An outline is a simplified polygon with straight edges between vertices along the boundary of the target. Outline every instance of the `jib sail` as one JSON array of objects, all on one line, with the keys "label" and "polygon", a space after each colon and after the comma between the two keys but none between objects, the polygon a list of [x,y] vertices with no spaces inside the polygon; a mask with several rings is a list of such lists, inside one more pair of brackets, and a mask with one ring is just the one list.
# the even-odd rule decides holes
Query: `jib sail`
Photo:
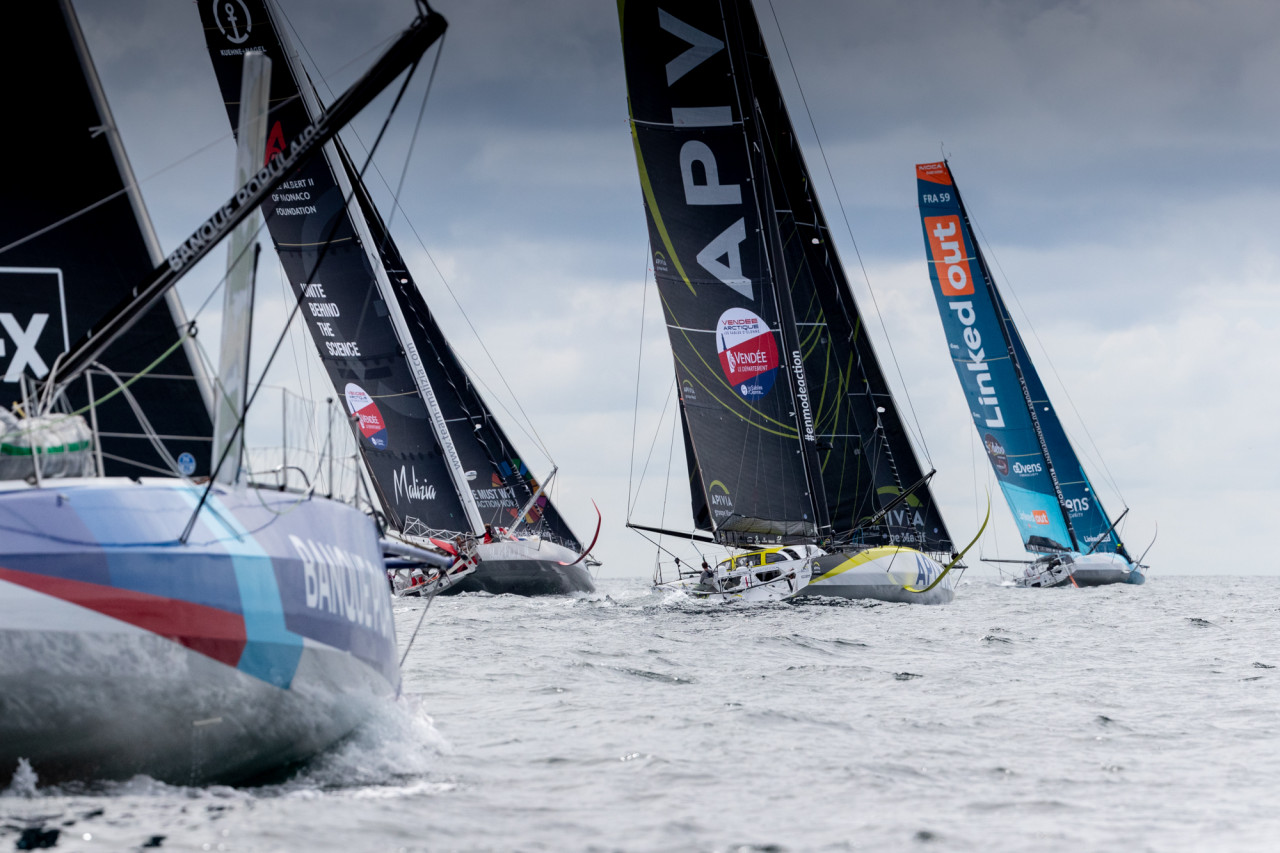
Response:
[{"label": "jib sail", "polygon": [[[9,23],[21,35],[26,49],[5,51],[0,60],[0,74],[11,83],[6,99],[5,161],[11,164],[0,193],[0,345],[0,408],[22,401],[21,378],[47,379],[59,356],[131,293],[164,260],[69,1],[17,4],[6,11]],[[186,474],[208,474],[212,430],[209,387],[189,338],[129,388],[155,433]],[[104,474],[136,476],[169,473],[124,395],[116,395],[85,416],[97,422]],[[99,363],[126,381],[174,347],[188,328],[178,297],[172,291],[105,352]],[[75,410],[117,388],[115,380],[96,368],[67,387],[68,402]]]}]

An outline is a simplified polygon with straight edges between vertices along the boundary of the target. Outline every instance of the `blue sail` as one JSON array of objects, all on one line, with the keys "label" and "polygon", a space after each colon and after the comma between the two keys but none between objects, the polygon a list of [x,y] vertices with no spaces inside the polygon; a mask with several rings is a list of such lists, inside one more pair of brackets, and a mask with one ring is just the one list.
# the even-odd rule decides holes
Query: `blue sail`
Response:
[{"label": "blue sail", "polygon": [[[1031,414],[1031,400],[1046,398],[1037,376],[1024,388],[1028,373],[1018,368],[1030,362],[1004,332],[1010,325],[995,290],[986,274],[946,163],[936,163],[917,166],[918,193],[931,281],[954,365],[984,447],[1028,551],[1045,552],[1079,550],[1052,475],[1051,448]],[[1079,464],[1072,452],[1070,459],[1078,472]]]}]

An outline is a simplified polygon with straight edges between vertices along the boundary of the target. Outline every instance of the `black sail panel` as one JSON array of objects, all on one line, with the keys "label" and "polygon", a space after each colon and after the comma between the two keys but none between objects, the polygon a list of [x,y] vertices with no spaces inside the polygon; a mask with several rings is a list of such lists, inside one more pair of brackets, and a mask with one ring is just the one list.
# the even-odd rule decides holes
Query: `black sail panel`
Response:
[{"label": "black sail panel", "polygon": [[796,402],[784,350],[776,292],[771,273],[751,141],[735,81],[726,23],[718,4],[661,3],[644,0],[619,5],[633,138],[649,226],[653,266],[672,347],[686,431],[699,472],[691,481],[704,495],[694,495],[695,514],[705,505],[715,529],[724,539],[740,541],[743,536],[814,536],[817,529],[813,501],[807,488]]},{"label": "black sail panel", "polygon": [[[383,509],[398,527],[408,519],[417,519],[430,529],[470,530],[471,524],[454,487],[444,453],[434,435],[427,410],[395,331],[369,256],[361,242],[335,170],[343,168],[333,143],[324,147],[325,157],[314,157],[261,208],[278,255],[296,297],[301,299],[301,314],[339,399],[343,400]],[[233,129],[237,125],[243,52],[261,50],[272,60],[267,150],[268,160],[311,122],[298,80],[265,5],[259,0],[238,0],[232,4],[199,4],[210,55]]]},{"label": "black sail panel", "polygon": [[835,538],[868,544],[901,544],[937,552],[951,552],[952,541],[928,485],[919,487],[895,505],[874,525],[867,523],[924,476],[855,303],[809,175],[749,1],[735,2],[741,36],[746,48],[751,94],[756,106],[782,247],[782,268],[786,270],[789,297],[794,310],[816,428],[824,497]]},{"label": "black sail panel", "polygon": [[[0,58],[0,74],[11,83],[6,90],[6,124],[0,143],[8,169],[0,197],[0,263],[0,405],[7,409],[22,399],[19,377],[46,379],[57,358],[142,282],[162,259],[69,2],[14,3],[6,12],[7,23],[22,35],[23,49],[6,50]],[[155,432],[186,474],[207,475],[213,427],[189,347],[178,344],[185,325],[176,296],[154,305],[99,361],[126,380],[172,351],[129,388]],[[135,476],[169,472],[122,394],[97,407],[96,417],[105,474]],[[81,378],[68,387],[68,402],[76,410],[89,402],[89,384]],[[93,396],[98,399],[116,387],[114,381],[95,369],[91,374]]]}]

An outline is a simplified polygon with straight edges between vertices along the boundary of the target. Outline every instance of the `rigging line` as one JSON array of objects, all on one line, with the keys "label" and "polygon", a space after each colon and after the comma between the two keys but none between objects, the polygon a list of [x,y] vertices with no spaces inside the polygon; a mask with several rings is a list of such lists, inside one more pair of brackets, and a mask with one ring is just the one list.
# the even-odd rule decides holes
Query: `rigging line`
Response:
[{"label": "rigging line", "polygon": [[[74,212],[55,222],[43,227],[0,248],[0,255],[8,251],[60,227],[100,206],[128,193],[132,187],[126,186]],[[228,131],[178,159],[135,181],[133,185],[141,192],[141,187],[169,171],[195,158],[232,137],[234,132]],[[269,113],[281,108],[300,96],[292,96],[271,107]]]},{"label": "rigging line", "polygon": [[[180,540],[185,544],[216,481],[217,474],[227,457],[237,435],[243,431],[248,413],[263,386],[268,370],[279,352],[294,318],[299,314],[306,294],[306,288],[301,288],[282,330],[264,364],[258,380],[243,406],[242,412],[218,461],[211,472],[209,480],[193,513],[188,521]],[[403,82],[389,110],[357,179],[362,180],[364,171],[372,161],[373,155],[382,139],[420,62],[419,56],[408,68]],[[326,256],[343,217],[335,217],[315,262],[306,280],[315,280],[315,275]],[[356,193],[356,185],[353,181],[352,190],[344,200],[343,210],[349,210]]]},{"label": "rigging line", "polygon": [[428,101],[433,85],[447,35],[447,31],[440,38],[434,57],[432,65],[424,91],[419,111],[405,156],[399,181],[392,198],[392,210],[386,226],[387,239],[391,240],[391,229],[396,212],[400,209],[399,200],[403,189],[408,169],[420,130]]},{"label": "rigging line", "polygon": [[662,509],[660,515],[660,525],[665,527],[665,515],[670,492],[670,476],[674,453],[675,436],[678,417],[673,417],[671,436],[669,443],[668,464],[667,473],[664,485],[663,500]]},{"label": "rigging line", "polygon": [[862,256],[855,238],[819,134],[796,70],[773,4],[773,0],[769,0],[769,4],[788,64],[791,69],[808,119],[839,208],[870,295],[886,341],[916,428],[915,437],[932,467],[932,459],[908,387],[906,383],[891,340]]},{"label": "rigging line", "polygon": [[[405,651],[401,658],[399,666],[402,668],[423,623],[425,616],[436,596],[434,594],[428,597],[426,605],[423,609],[417,624],[406,645]],[[442,582],[445,574],[441,571],[441,576],[438,582]]]},{"label": "rigging line", "polygon": [[[397,210],[402,213],[411,232],[475,338],[480,344],[494,370],[520,414],[520,418],[516,417],[497,394],[492,391],[487,384],[474,378],[479,374],[457,353],[453,354],[470,373],[472,381],[482,386],[491,396],[494,402],[508,414],[527,438],[532,441],[554,467],[555,462],[549,450],[493,356],[492,352],[485,343],[409,216],[399,201],[400,194],[397,190],[393,197],[392,218]],[[285,18],[297,41],[313,66],[320,82],[332,97],[333,91],[286,14]],[[390,185],[376,163],[370,160],[369,164],[386,189],[391,192]],[[362,148],[367,149],[357,129],[350,125],[346,130]],[[443,38],[437,51],[435,63],[439,61],[439,52],[443,47]],[[386,228],[388,239],[391,239],[389,219]],[[432,81],[435,73],[435,66],[433,62]]]},{"label": "rigging line", "polygon": [[[1123,503],[1128,504],[1087,425],[1081,416],[1066,385],[1062,380],[1054,362],[1040,337],[1036,328],[1021,302],[1017,290],[996,256],[980,225],[976,225],[983,242],[987,247],[987,253],[995,262],[1007,290],[1012,294],[1026,324],[1030,330],[1062,391],[1086,436],[1098,462],[1104,471],[1110,486],[1120,498]],[[974,224],[972,216],[969,223]]]},{"label": "rigging line", "polygon": [[633,424],[629,462],[627,521],[630,522],[636,500],[636,496],[633,491],[635,454],[638,423],[639,401],[642,362],[644,345],[645,315],[647,308],[647,297],[649,269],[649,260],[652,250],[652,243],[647,241],[646,246],[646,259],[644,265],[644,279],[642,287],[642,310],[640,316],[640,330],[638,347],[634,403],[633,408]]},{"label": "rigging line", "polygon": [[[643,484],[649,464],[652,458],[665,416],[667,410],[673,397],[672,393],[676,387],[676,379],[673,377],[670,389],[664,396],[664,406],[654,433],[650,448],[640,475],[640,480],[641,486],[636,487],[639,489]],[[638,494],[636,501],[638,504]]]}]

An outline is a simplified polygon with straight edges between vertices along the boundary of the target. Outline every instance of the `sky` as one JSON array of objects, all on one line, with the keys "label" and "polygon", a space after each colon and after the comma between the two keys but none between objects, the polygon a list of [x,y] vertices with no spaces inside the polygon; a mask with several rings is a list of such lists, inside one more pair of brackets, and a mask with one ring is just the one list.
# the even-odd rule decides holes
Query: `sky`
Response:
[{"label": "sky", "polygon": [[[1112,517],[1129,506],[1122,534],[1139,554],[1160,530],[1147,562],[1157,574],[1270,573],[1270,533],[1280,510],[1277,379],[1280,369],[1280,244],[1272,211],[1280,184],[1274,161],[1280,126],[1280,4],[1247,0],[882,1],[757,0],[756,11],[842,260],[902,410],[918,423],[917,446],[953,535],[966,542],[978,529],[992,480],[952,367],[930,288],[915,194],[914,164],[946,157],[1046,384]],[[417,139],[413,126],[428,78],[420,71],[376,158],[375,195],[385,214],[407,157],[406,185],[391,229],[429,302],[536,472],[558,464],[554,498],[581,537],[590,536],[597,502],[604,518],[597,554],[603,578],[650,574],[654,547],[624,526],[627,520],[688,529],[690,500],[679,475],[667,486],[672,363],[647,266],[647,230],[630,137],[615,4],[577,0],[441,0],[435,6],[450,22]],[[162,245],[170,251],[231,193],[234,151],[194,3],[169,0],[75,0],[78,15]],[[317,78],[339,92],[414,15],[410,0],[280,0]],[[326,396],[331,393],[300,329],[272,380]],[[1024,557],[1012,519],[997,491],[983,556]],[[260,351],[282,322],[280,274],[269,267],[254,324]],[[221,277],[222,253],[216,251],[179,288],[194,314]],[[343,138],[359,153],[386,116],[386,97],[369,108]],[[216,328],[220,296],[198,314],[203,327]],[[515,414],[508,385],[533,426]],[[684,469],[678,442],[672,472]]]}]

